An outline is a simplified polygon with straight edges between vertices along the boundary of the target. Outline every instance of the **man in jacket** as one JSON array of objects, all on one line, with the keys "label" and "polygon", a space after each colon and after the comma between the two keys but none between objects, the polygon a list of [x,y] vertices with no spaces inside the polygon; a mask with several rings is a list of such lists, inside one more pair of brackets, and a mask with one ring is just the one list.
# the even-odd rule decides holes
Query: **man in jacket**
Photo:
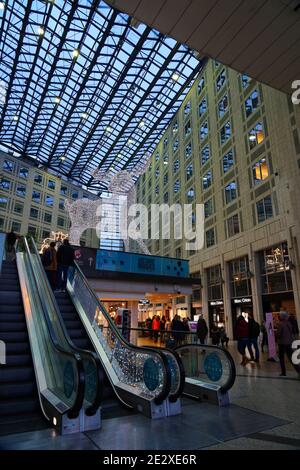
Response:
[{"label": "man in jacket", "polygon": [[45,270],[47,276],[50,284],[53,290],[56,288],[57,272],[57,253],[55,247],[56,243],[55,242],[51,242],[49,247],[45,249],[43,253],[42,260]]},{"label": "man in jacket", "polygon": [[74,250],[69,243],[68,239],[65,239],[62,244],[59,248],[57,252],[57,286],[58,290],[66,291],[67,282],[69,267],[72,266],[75,258]]},{"label": "man in jacket", "polygon": [[[260,327],[258,323],[254,320],[253,315],[249,313],[248,320],[248,332],[249,336],[248,349],[250,354],[251,360],[256,362],[257,364],[259,361],[259,356],[258,339],[260,332]],[[253,351],[252,347],[254,347],[255,353],[255,360],[254,358]]]},{"label": "man in jacket", "polygon": [[293,364],[292,359],[292,355],[293,351],[291,346],[293,341],[293,329],[291,324],[289,320],[289,313],[283,310],[280,314],[280,323],[277,332],[277,338],[279,350],[279,357],[281,368],[281,376],[286,376],[285,355],[286,354],[290,362],[293,366],[298,374],[298,378],[300,379],[300,366]]}]

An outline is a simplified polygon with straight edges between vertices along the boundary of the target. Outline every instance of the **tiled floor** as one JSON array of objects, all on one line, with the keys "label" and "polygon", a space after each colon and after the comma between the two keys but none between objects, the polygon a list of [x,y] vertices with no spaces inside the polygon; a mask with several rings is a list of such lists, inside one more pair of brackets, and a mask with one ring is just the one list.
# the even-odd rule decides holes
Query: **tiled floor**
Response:
[{"label": "tiled floor", "polygon": [[[203,449],[300,449],[300,381],[296,381],[294,371],[290,368],[287,379],[278,378],[279,368],[278,363],[268,363],[265,357],[260,366],[250,364],[246,367],[237,366],[237,380],[231,392],[231,407],[219,408],[212,405],[198,403],[187,399],[183,399],[183,410],[181,415],[160,420],[152,421],[140,415],[134,415],[104,420],[101,430],[85,433],[80,435],[58,436],[50,429],[28,433],[0,437],[0,449],[83,449],[90,450],[104,449],[108,450],[143,449],[151,450],[168,449],[176,450]],[[239,359],[233,351],[236,361]]]}]

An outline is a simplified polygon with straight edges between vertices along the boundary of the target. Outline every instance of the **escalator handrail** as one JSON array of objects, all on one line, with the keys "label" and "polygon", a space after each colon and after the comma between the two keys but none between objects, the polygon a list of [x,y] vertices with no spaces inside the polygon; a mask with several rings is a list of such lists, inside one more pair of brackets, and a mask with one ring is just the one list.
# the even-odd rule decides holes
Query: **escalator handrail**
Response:
[{"label": "escalator handrail", "polygon": [[23,240],[26,252],[28,256],[31,271],[33,275],[34,285],[38,294],[42,308],[42,311],[49,334],[50,339],[53,347],[58,353],[72,358],[75,361],[78,381],[77,382],[77,389],[76,398],[73,404],[67,412],[68,418],[76,418],[79,414],[82,407],[84,401],[85,385],[85,379],[84,368],[82,360],[79,354],[72,352],[68,351],[60,345],[58,341],[50,319],[47,312],[47,307],[45,304],[45,299],[40,294],[37,283],[30,255],[30,251],[26,237],[21,237],[18,240],[18,246],[21,240]]},{"label": "escalator handrail", "polygon": [[229,377],[225,385],[221,385],[220,388],[221,393],[224,394],[229,390],[231,389],[235,382],[236,376],[236,369],[234,361],[229,351],[225,350],[225,349],[218,346],[212,345],[206,345],[208,344],[203,345],[196,343],[186,343],[188,344],[183,344],[178,346],[174,349],[176,353],[182,349],[188,348],[197,349],[207,349],[218,350],[222,352],[226,357],[229,363],[230,373]]},{"label": "escalator handrail", "polygon": [[51,301],[55,310],[56,316],[58,318],[62,331],[67,342],[71,350],[73,350],[75,354],[79,354],[80,357],[85,356],[89,357],[94,363],[96,372],[96,390],[95,398],[92,404],[86,410],[86,415],[91,415],[95,414],[99,407],[102,401],[103,397],[102,375],[101,362],[99,358],[95,352],[83,349],[76,346],[71,339],[67,330],[55,297],[53,292],[41,261],[40,255],[37,249],[35,242],[31,236],[30,239],[31,242],[36,256],[37,256],[38,262],[40,266],[43,279],[46,284],[48,288],[48,294],[50,295]]},{"label": "escalator handrail", "polygon": [[[84,274],[76,261],[74,261],[74,265],[81,277],[87,289],[94,299],[108,322],[113,332],[121,343],[125,344],[127,348],[139,353],[148,352],[153,352],[153,349],[149,347],[139,347],[134,345],[130,343],[120,334],[119,330],[114,323],[111,318],[109,314],[102,303],[96,295],[94,291],[89,284]],[[171,386],[171,373],[168,361],[166,357],[163,353],[159,351],[155,351],[160,357],[163,363],[164,369],[164,375],[163,373],[164,380],[162,390],[158,396],[154,400],[156,404],[160,404],[169,397]]]}]

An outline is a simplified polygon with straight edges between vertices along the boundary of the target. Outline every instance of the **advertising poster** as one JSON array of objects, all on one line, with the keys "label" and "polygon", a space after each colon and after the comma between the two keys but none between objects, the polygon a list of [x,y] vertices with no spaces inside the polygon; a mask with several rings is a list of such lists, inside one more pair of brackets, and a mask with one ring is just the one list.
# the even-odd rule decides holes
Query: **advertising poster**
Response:
[{"label": "advertising poster", "polygon": [[268,342],[268,349],[269,359],[273,359],[275,360],[277,356],[276,347],[275,334],[273,316],[272,312],[270,313],[266,313],[266,320],[265,324],[267,332]]}]

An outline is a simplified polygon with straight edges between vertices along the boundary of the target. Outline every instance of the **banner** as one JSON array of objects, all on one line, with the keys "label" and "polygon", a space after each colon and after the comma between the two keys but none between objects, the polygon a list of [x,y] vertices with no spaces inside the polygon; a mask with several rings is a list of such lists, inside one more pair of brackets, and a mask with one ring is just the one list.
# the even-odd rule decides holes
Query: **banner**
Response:
[{"label": "banner", "polygon": [[272,312],[270,313],[266,313],[266,319],[265,326],[267,331],[268,343],[268,351],[269,359],[271,359],[275,360],[277,356],[276,348],[275,333],[274,327],[273,316]]}]

